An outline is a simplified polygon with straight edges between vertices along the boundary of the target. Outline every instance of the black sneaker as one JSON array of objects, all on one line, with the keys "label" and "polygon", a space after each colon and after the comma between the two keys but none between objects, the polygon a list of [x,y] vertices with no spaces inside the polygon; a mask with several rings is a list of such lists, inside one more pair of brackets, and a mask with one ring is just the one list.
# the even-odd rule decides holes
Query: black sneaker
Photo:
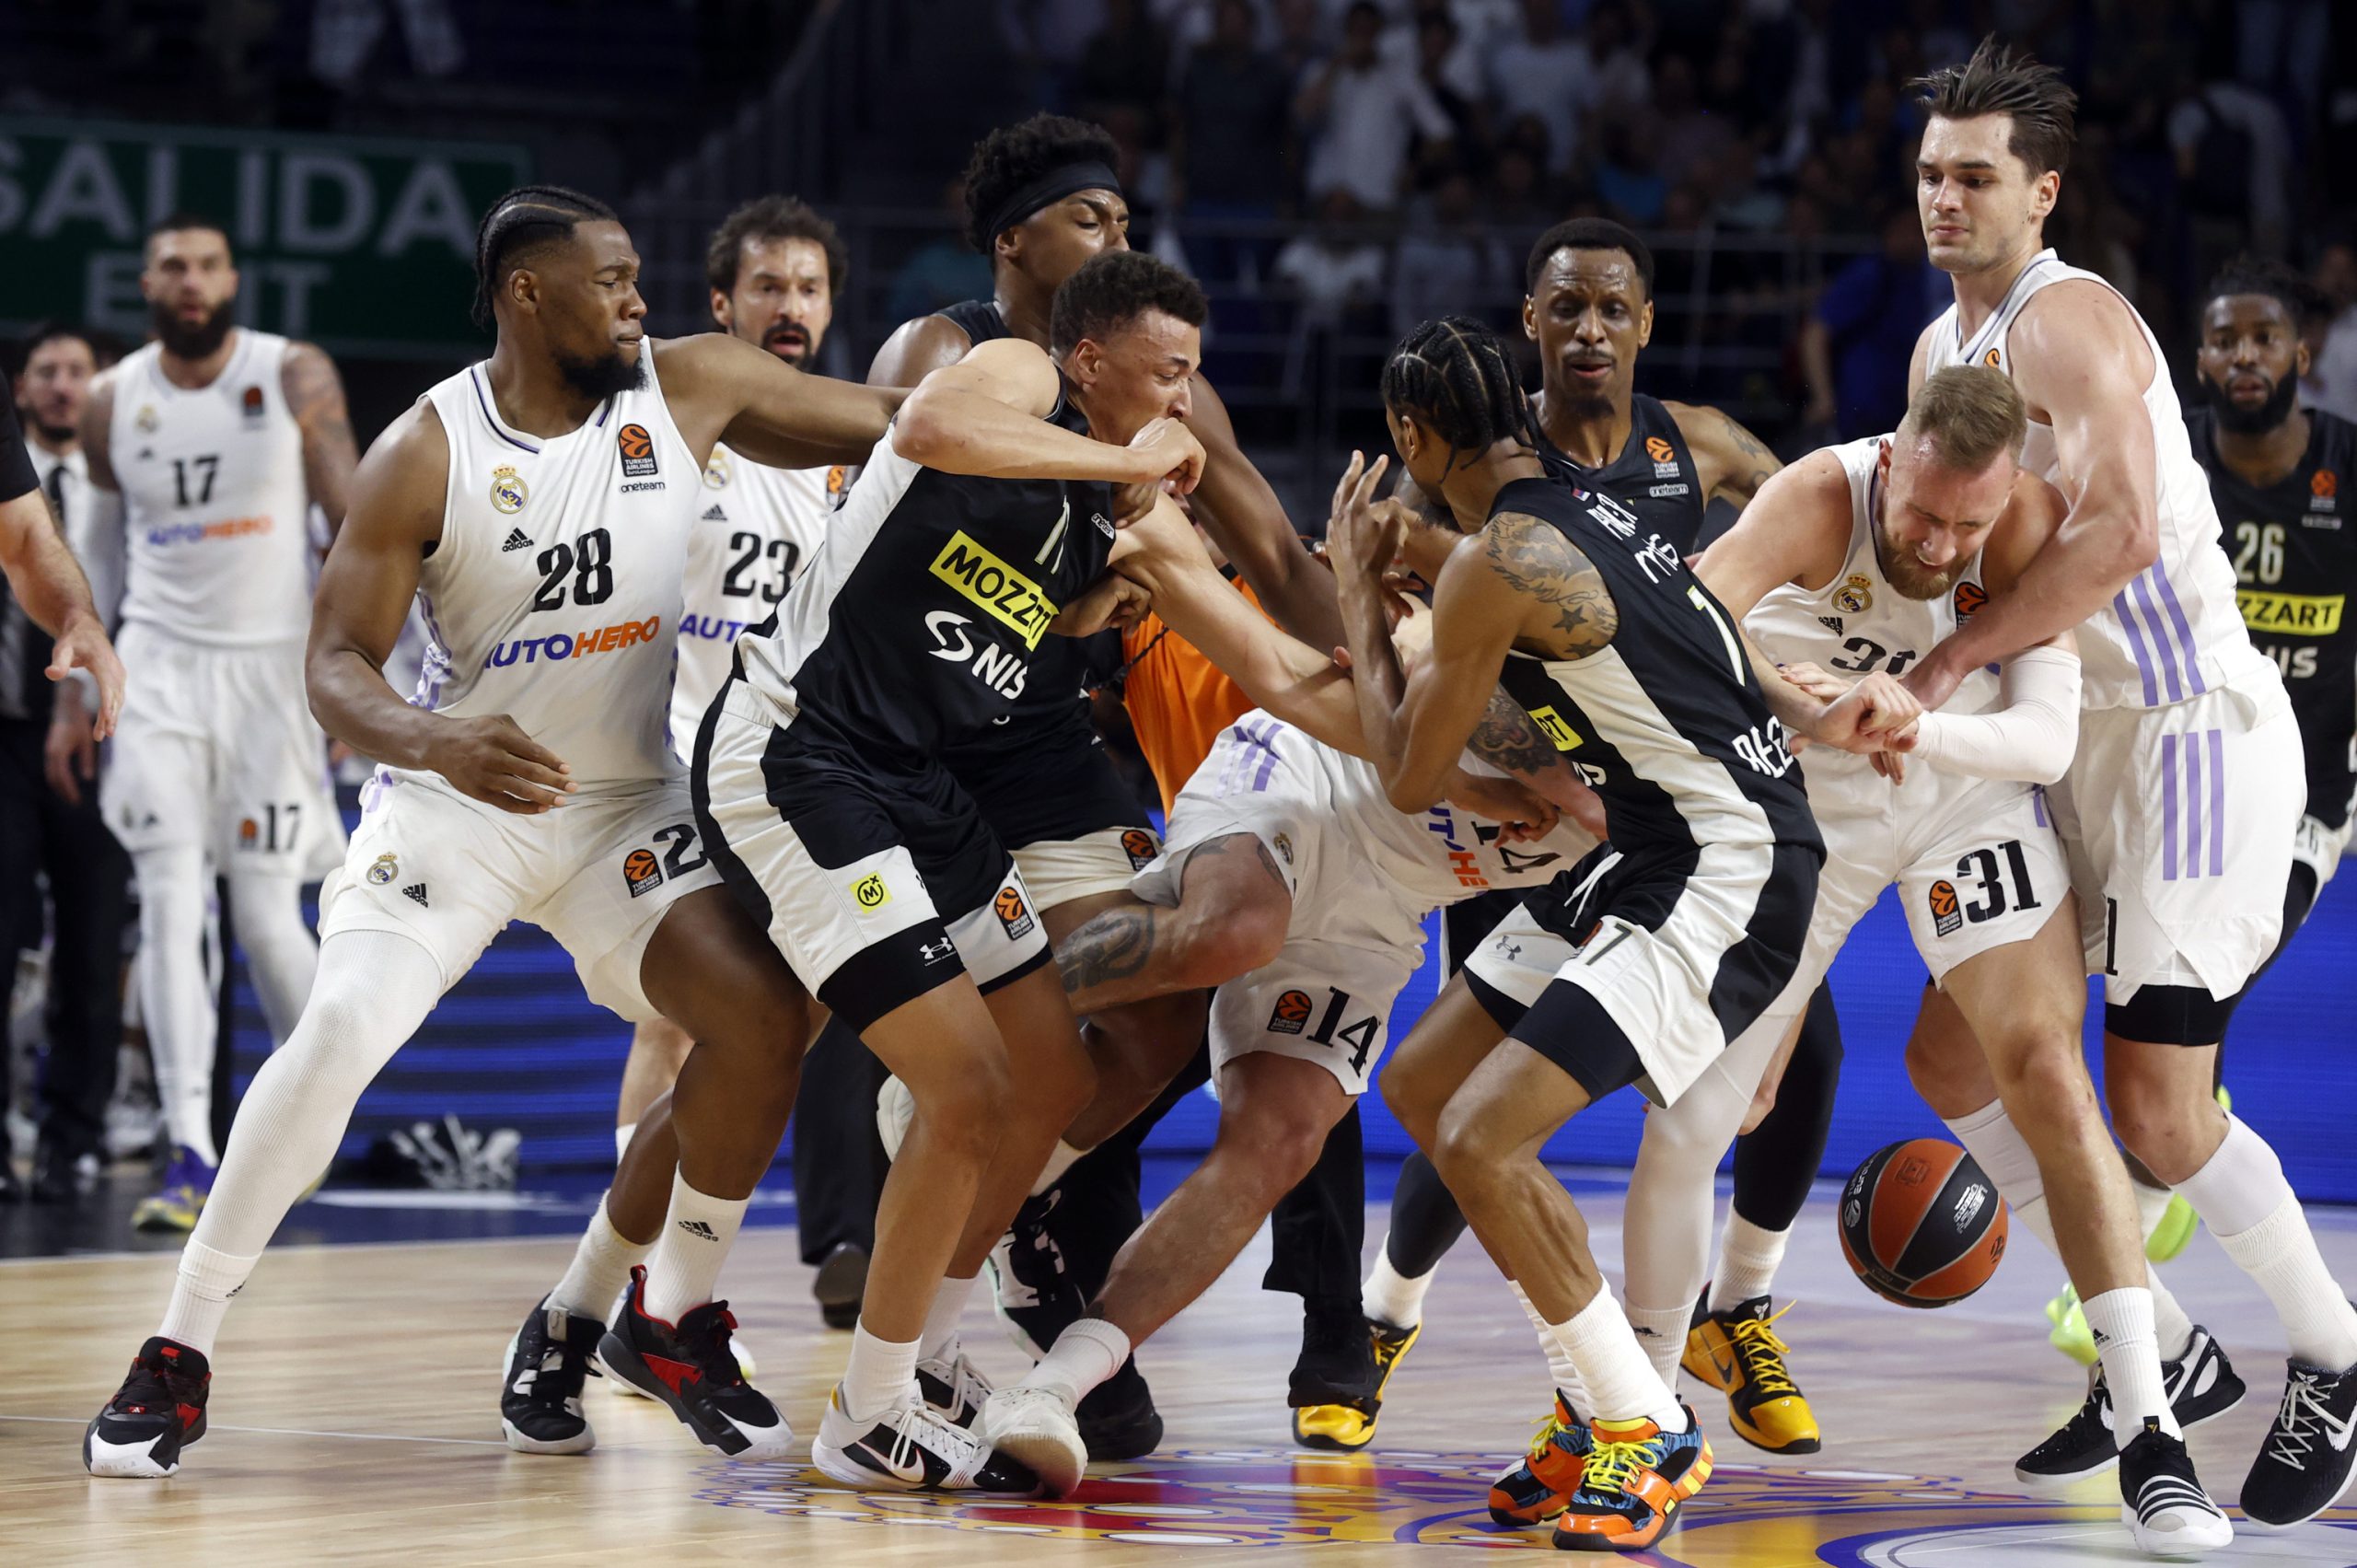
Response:
[{"label": "black sneaker", "polygon": [[591,1356],[607,1330],[603,1322],[564,1312],[543,1299],[526,1318],[508,1347],[500,1407],[506,1444],[517,1452],[553,1455],[584,1454],[593,1447],[596,1439],[583,1411],[581,1397],[588,1376],[599,1375]]},{"label": "black sneaker", "polygon": [[949,1356],[918,1362],[915,1373],[923,1400],[958,1428],[970,1428],[992,1391],[991,1386],[954,1342]]},{"label": "black sneaker", "polygon": [[2311,1519],[2339,1500],[2351,1485],[2352,1459],[2357,1459],[2357,1366],[2336,1374],[2292,1360],[2280,1409],[2242,1489],[2241,1506],[2247,1519],[2267,1529],[2287,1528]]},{"label": "black sneaker", "polygon": [[926,1491],[967,1491],[1017,1497],[1036,1495],[1040,1484],[1037,1474],[1011,1458],[998,1454],[925,1401],[913,1400],[865,1425],[843,1411],[840,1384],[830,1396],[811,1450],[812,1465],[831,1479],[861,1490]]},{"label": "black sneaker", "polygon": [[2209,1498],[2198,1479],[2182,1439],[2163,1434],[2156,1417],[2147,1417],[2142,1430],[2118,1457],[2122,1519],[2140,1549],[2154,1555],[2177,1557],[2222,1549],[2233,1542],[2233,1525]]},{"label": "black sneaker", "polygon": [[75,1154],[53,1143],[45,1142],[37,1148],[29,1200],[38,1205],[78,1203],[95,1189],[99,1165],[96,1156]]},{"label": "black sneaker", "polygon": [[1362,1405],[1378,1395],[1379,1376],[1366,1318],[1356,1298],[1350,1298],[1329,1307],[1318,1304],[1305,1304],[1302,1348],[1289,1376],[1288,1405],[1296,1409],[1334,1404]]},{"label": "black sneaker", "polygon": [[1064,1329],[1082,1317],[1088,1303],[1067,1269],[1060,1247],[1047,1230],[1046,1219],[1061,1198],[1060,1189],[1028,1198],[987,1260],[993,1276],[994,1307],[1020,1350],[1035,1361],[1044,1356]]},{"label": "black sneaker", "polygon": [[1090,1391],[1075,1409],[1076,1423],[1090,1461],[1120,1461],[1142,1458],[1159,1446],[1165,1429],[1150,1388],[1132,1357],[1111,1377]]},{"label": "black sneaker", "polygon": [[[2026,1485],[2056,1485],[2107,1470],[2119,1459],[2112,1426],[2110,1396],[2100,1363],[2093,1369],[2087,1399],[2066,1424],[2016,1461],[2016,1477]],[[2162,1363],[2163,1385],[2180,1429],[2189,1432],[2236,1407],[2247,1392],[2219,1344],[2204,1327],[2195,1325],[2188,1350],[2178,1358]]]},{"label": "black sneaker", "polygon": [[861,1308],[870,1258],[868,1250],[853,1243],[839,1243],[818,1266],[811,1291],[819,1304],[824,1324],[830,1329],[847,1330],[855,1328]]},{"label": "black sneaker", "polygon": [[210,1377],[208,1359],[196,1350],[157,1336],[146,1340],[121,1388],[87,1427],[82,1446],[86,1469],[94,1476],[160,1480],[176,1472],[182,1446],[199,1440],[206,1431],[205,1409]]},{"label": "black sneaker", "polygon": [[793,1441],[793,1431],[772,1402],[745,1381],[728,1337],[737,1325],[725,1301],[709,1302],[686,1312],[676,1326],[649,1317],[642,1308],[646,1271],[634,1266],[619,1320],[598,1344],[598,1357],[609,1372],[668,1406],[701,1442],[730,1458],[753,1463],[784,1458]]}]

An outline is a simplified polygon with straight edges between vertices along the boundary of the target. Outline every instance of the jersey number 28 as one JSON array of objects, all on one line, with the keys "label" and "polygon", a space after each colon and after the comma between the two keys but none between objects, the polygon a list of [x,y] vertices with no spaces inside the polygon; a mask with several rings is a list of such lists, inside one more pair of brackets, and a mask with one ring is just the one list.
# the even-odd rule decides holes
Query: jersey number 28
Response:
[{"label": "jersey number 28", "polygon": [[580,538],[577,546],[561,540],[540,552],[535,563],[543,579],[531,603],[535,610],[563,609],[570,602],[586,605],[600,604],[611,597],[613,589],[610,533],[603,528],[586,530]]}]

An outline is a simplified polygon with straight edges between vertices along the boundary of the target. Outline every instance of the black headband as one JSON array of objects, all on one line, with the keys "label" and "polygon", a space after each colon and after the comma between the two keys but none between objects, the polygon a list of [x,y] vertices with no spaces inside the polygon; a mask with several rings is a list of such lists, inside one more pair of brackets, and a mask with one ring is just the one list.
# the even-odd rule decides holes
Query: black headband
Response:
[{"label": "black headband", "polygon": [[1061,166],[1049,171],[1010,194],[990,216],[985,232],[993,242],[998,235],[1058,201],[1085,190],[1104,189],[1121,194],[1119,178],[1109,167],[1097,161],[1083,161]]}]

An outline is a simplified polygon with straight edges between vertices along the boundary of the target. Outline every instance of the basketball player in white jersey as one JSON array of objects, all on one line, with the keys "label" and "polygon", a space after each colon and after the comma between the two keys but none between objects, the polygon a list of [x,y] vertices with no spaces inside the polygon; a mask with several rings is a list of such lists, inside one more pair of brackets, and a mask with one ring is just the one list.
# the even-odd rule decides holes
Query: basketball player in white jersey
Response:
[{"label": "basketball player in white jersey", "polygon": [[[2187,1201],[2275,1305],[2293,1353],[2282,1404],[2240,1495],[2252,1522],[2280,1528],[2315,1516],[2347,1487],[2357,1444],[2319,1441],[2357,1421],[2357,1315],[2327,1269],[2278,1159],[2263,1139],[2212,1099],[2216,1049],[2235,1000],[2275,947],[2306,777],[2298,730],[2279,672],[2245,633],[2206,474],[2193,458],[2177,399],[2153,334],[2125,300],[2098,276],[2064,264],[2041,240],[2070,151],[2074,98],[2052,69],[1985,42],[1968,64],[1924,79],[1928,119],[1918,159],[1917,196],[1932,262],[1951,275],[1956,299],[1919,342],[1914,379],[1951,364],[1987,364],[2013,377],[2030,411],[2024,467],[2058,485],[2071,513],[2011,594],[1976,616],[1905,678],[1927,704],[1943,701],[1972,668],[2075,627],[2084,675],[2079,749],[2071,772],[2049,795],[2078,890],[2087,969],[2105,981],[2107,1093],[2115,1129],[2129,1152]],[[2003,1116],[1981,1055],[1949,998],[1929,996],[1910,1058],[1920,1087],[1991,1173],[2023,1168],[2020,1132]],[[2067,1478],[2113,1459],[2104,1408],[2128,1391],[2097,1384],[2079,1418],[2022,1460],[2024,1471]],[[2156,1283],[2154,1331],[2165,1363],[2191,1353],[2193,1325]],[[2166,1411],[2122,1411],[2167,1425]]]},{"label": "basketball player in white jersey", "polygon": [[[755,462],[718,445],[703,471],[704,503],[691,534],[669,726],[672,748],[685,764],[705,709],[728,674],[735,639],[773,611],[802,564],[814,556],[848,471],[840,465],[784,470]],[[713,233],[705,253],[710,308],[714,325],[801,369],[816,363],[847,270],[847,253],[832,224],[795,197],[772,194],[739,205]],[[866,1249],[835,1240],[840,1231],[863,1228],[873,1211],[880,1171],[858,1179],[861,1162],[814,1124],[821,1119],[847,1125],[849,1135],[866,1142],[873,1079],[844,1085],[840,1094],[814,1057],[795,1136],[799,1232],[819,1240],[816,1290],[832,1325],[846,1310],[854,1318]],[[617,1155],[656,1098],[668,1089],[693,1042],[675,1024],[660,1016],[641,1022],[633,1032],[617,1107]],[[813,1028],[823,1023],[826,1013],[813,1002]]]},{"label": "basketball player in white jersey", "polygon": [[[698,1040],[673,1093],[668,1136],[636,1141],[570,1271],[524,1323],[512,1348],[502,1406],[509,1443],[524,1452],[580,1453],[593,1443],[578,1400],[591,1353],[665,1401],[702,1441],[733,1457],[781,1458],[792,1434],[771,1402],[745,1384],[726,1342],[731,1318],[711,1292],[749,1198],[783,1133],[807,1020],[802,988],[720,887],[695,827],[683,771],[665,737],[675,623],[702,472],[715,443],[782,467],[854,459],[883,434],[895,396],[794,373],[750,346],[714,334],[660,343],[644,337],[636,252],[609,207],[575,192],[536,185],[501,197],[478,232],[479,311],[499,330],[493,357],[435,386],[375,444],[354,485],[351,522],[324,570],[306,669],[311,703],[339,738],[382,762],[341,879],[323,895],[321,970],[296,1032],[256,1078],[160,1327],[84,1438],[93,1475],[163,1477],[203,1430],[210,1352],[221,1319],[289,1205],[333,1154],[362,1089],[511,919],[539,923],[571,952],[590,996],[631,1019],[661,1010]],[[435,639],[414,696],[404,702],[379,672],[415,598]],[[608,1336],[602,1321],[628,1273],[637,1314]]]},{"label": "basketball player in white jersey", "polygon": [[[2078,662],[2067,632],[2003,660],[2001,672],[1972,670],[1940,711],[1924,714],[1887,783],[1867,759],[1820,748],[1801,758],[1828,855],[1802,965],[1783,994],[1676,1105],[1647,1118],[1623,1228],[1630,1317],[1648,1328],[1657,1372],[1675,1377],[1687,1308],[1707,1278],[1713,1177],[1795,1016],[1861,917],[1894,884],[1933,982],[1974,1024],[1996,1085],[2029,1144],[2028,1173],[2044,1191],[2016,1216],[2065,1259],[2100,1327],[2112,1385],[2143,1391],[2121,1410],[2168,1406],[2151,1334],[2111,1336],[2120,1319],[2150,1321],[2142,1243],[2125,1169],[2104,1125],[2079,1045],[2084,993],[2071,885],[2062,848],[2031,784],[2059,780],[2073,759],[2079,720]],[[2026,413],[2010,381],[1987,366],[1952,366],[1926,379],[1897,433],[1818,451],[1771,479],[1740,522],[1704,553],[1695,571],[1765,656],[1790,668],[1809,665],[1832,691],[1868,673],[1901,674],[1964,621],[2006,596],[2062,517],[2062,500],[2050,484],[2016,468]],[[2120,1416],[2122,1516],[2142,1548],[2168,1554],[2226,1545],[2232,1527],[2200,1492],[2182,1438]],[[1733,1389],[1736,1430],[1792,1384],[1749,1375],[1774,1341],[1771,1298],[1760,1294],[1703,1321],[1710,1361]],[[2200,1368],[2201,1394],[2177,1412],[2189,1423],[2224,1412],[2241,1391]]]},{"label": "basketball player in white jersey", "polygon": [[[161,1191],[135,1214],[143,1229],[192,1226],[218,1162],[210,1122],[217,1011],[201,952],[211,876],[228,880],[237,934],[275,1044],[292,1030],[311,982],[318,947],[299,908],[305,865],[343,837],[326,772],[325,741],[303,702],[301,668],[316,558],[308,523],[314,505],[340,528],[357,456],[335,366],[317,347],[234,324],[239,278],[225,231],[210,219],[173,215],[149,231],[141,282],[156,338],[95,379],[83,422],[93,514],[83,536],[111,560],[96,575],[120,586],[123,654],[134,688],[99,785],[107,822],[132,856],[140,901],[142,1002],[173,1160]],[[69,726],[79,717],[69,696],[58,721]]]}]

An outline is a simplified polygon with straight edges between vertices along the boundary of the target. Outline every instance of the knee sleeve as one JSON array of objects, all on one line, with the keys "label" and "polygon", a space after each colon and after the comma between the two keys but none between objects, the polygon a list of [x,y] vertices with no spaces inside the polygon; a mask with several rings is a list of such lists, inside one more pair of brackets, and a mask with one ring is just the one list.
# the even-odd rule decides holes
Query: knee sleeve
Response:
[{"label": "knee sleeve", "polygon": [[1416,1279],[1431,1273],[1469,1226],[1464,1215],[1426,1154],[1415,1149],[1404,1160],[1393,1193],[1390,1227],[1385,1249],[1393,1270],[1404,1278]]},{"label": "knee sleeve", "polygon": [[291,877],[248,875],[232,878],[230,900],[238,943],[246,955],[249,971],[275,1044],[284,1043],[300,1017],[317,967],[318,943],[302,918],[299,883]]},{"label": "knee sleeve", "polygon": [[1628,1194],[1623,1227],[1625,1299],[1632,1305],[1655,1310],[1692,1302],[1700,1293],[1710,1267],[1715,1172],[1750,1106],[1752,1097],[1715,1072],[1705,1072],[1672,1106],[1648,1113]]}]

